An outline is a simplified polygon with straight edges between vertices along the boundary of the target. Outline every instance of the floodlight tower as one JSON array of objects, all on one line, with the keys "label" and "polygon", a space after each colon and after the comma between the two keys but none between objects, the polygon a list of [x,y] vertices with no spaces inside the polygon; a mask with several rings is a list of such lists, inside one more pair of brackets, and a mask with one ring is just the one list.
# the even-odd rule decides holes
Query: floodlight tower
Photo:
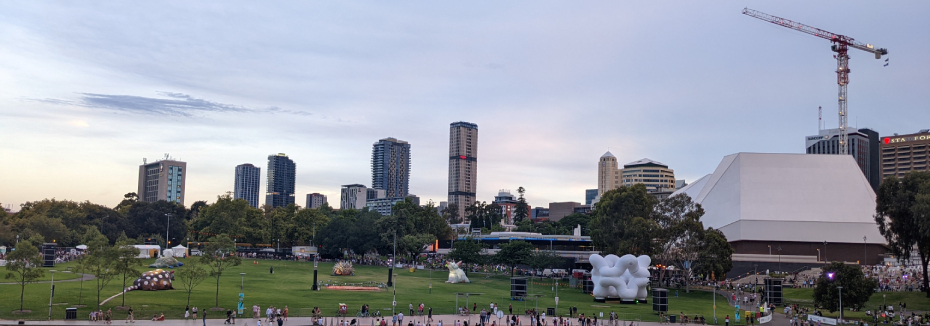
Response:
[{"label": "floodlight tower", "polygon": [[763,13],[752,9],[744,8],[742,13],[749,16],[778,25],[819,37],[828,40],[832,42],[831,50],[837,53],[834,57],[837,59],[837,80],[839,87],[838,91],[839,121],[840,136],[839,143],[840,155],[848,155],[848,138],[847,129],[848,125],[847,118],[847,85],[849,82],[848,51],[849,47],[873,53],[876,59],[880,59],[882,55],[888,55],[887,49],[881,48],[876,49],[873,45],[859,42],[848,36],[836,34],[783,18]]}]

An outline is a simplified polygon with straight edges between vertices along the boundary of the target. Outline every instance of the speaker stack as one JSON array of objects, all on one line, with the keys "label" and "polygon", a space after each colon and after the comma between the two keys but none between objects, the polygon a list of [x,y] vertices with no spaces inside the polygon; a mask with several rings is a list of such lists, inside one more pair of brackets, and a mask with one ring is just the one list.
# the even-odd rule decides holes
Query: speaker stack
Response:
[{"label": "speaker stack", "polygon": [[594,286],[593,281],[589,278],[582,280],[583,284],[582,285],[583,293],[586,294],[592,294]]},{"label": "speaker stack", "polygon": [[42,245],[43,263],[42,267],[55,267],[55,262],[57,247],[57,243],[46,243]]},{"label": "speaker stack", "polygon": [[527,291],[527,278],[523,277],[511,277],[511,300],[522,300],[526,297]]},{"label": "speaker stack", "polygon": [[660,288],[655,288],[652,290],[653,298],[653,312],[668,312],[668,290]]},{"label": "speaker stack", "polygon": [[772,304],[779,305],[783,305],[782,287],[783,279],[777,278],[767,278],[764,282],[764,300]]}]

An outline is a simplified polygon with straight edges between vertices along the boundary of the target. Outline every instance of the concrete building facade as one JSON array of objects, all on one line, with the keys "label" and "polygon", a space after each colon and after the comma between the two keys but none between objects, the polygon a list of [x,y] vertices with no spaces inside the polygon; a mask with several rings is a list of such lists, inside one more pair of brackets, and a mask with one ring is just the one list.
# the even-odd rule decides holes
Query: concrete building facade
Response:
[{"label": "concrete building facade", "polygon": [[312,193],[306,195],[306,208],[311,208],[315,209],[321,207],[325,203],[327,203],[327,199],[326,196],[319,193]]},{"label": "concrete building facade", "polygon": [[273,207],[282,207],[295,203],[296,164],[293,160],[289,159],[287,155],[283,153],[273,154],[268,156],[268,164],[266,192],[266,198],[265,205],[269,205]]},{"label": "concrete building facade", "polygon": [[[549,213],[548,215],[549,221],[556,222],[568,215],[575,213],[575,209],[582,206],[586,206],[576,202],[555,202],[549,204]],[[587,207],[590,208],[590,206]]]},{"label": "concrete building facade", "polygon": [[378,189],[385,189],[387,198],[404,198],[409,192],[409,187],[410,161],[411,157],[410,152],[410,145],[408,142],[389,137],[380,140],[373,144],[371,163],[372,179],[372,184],[371,188]]},{"label": "concrete building facade", "polygon": [[359,184],[350,184],[341,186],[340,209],[357,209],[359,210],[367,206],[366,205],[368,192],[368,188],[366,186]]},{"label": "concrete building facade", "polygon": [[234,195],[234,199],[243,199],[249,202],[249,205],[255,208],[259,208],[259,193],[261,169],[251,164],[242,164],[235,167]]},{"label": "concrete building facade", "polygon": [[138,195],[139,201],[150,202],[155,202],[161,200],[173,202],[184,205],[186,178],[185,172],[186,168],[186,162],[177,161],[168,158],[151,163],[144,162],[144,164],[139,166]]},{"label": "concrete building facade", "polygon": [[465,208],[475,203],[476,199],[477,174],[478,128],[476,124],[467,122],[455,122],[450,125],[449,156],[448,202],[456,204],[458,208],[458,214],[460,218],[465,216]]},{"label": "concrete building facade", "polygon": [[600,157],[598,164],[598,185],[597,194],[601,195],[608,191],[619,187],[620,183],[620,171],[618,168],[617,158],[609,151]]},{"label": "concrete building facade", "polygon": [[930,129],[924,129],[917,133],[906,135],[883,137],[881,141],[881,159],[882,177],[892,176],[903,177],[906,172],[913,171],[930,171]]},{"label": "concrete building facade", "polygon": [[516,197],[511,194],[509,190],[503,190],[503,189],[499,191],[498,195],[494,197],[492,204],[496,204],[500,207],[503,220],[505,224],[513,224],[515,220],[513,220],[516,207],[518,202]]},{"label": "concrete building facade", "polygon": [[[852,155],[873,189],[877,190],[882,178],[879,165],[880,153],[879,155],[880,143],[878,133],[870,129],[865,128],[861,129],[850,128],[847,133],[849,144],[848,153]],[[820,131],[818,135],[805,137],[806,154],[839,154],[840,150],[839,143],[839,137],[840,133],[839,129],[828,129]]]},{"label": "concrete building facade", "polygon": [[621,184],[625,186],[631,186],[635,184],[644,184],[649,192],[657,192],[671,190],[675,190],[675,178],[674,171],[665,164],[645,158],[640,160],[625,164],[621,174]]}]

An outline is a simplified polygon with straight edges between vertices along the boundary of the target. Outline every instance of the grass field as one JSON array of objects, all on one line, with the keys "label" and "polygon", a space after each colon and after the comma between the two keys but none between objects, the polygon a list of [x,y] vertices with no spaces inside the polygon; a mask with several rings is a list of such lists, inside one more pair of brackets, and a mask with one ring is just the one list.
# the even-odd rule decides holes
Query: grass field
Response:
[{"label": "grass field", "polygon": [[[894,305],[897,312],[898,303],[906,302],[908,311],[930,311],[930,301],[923,292],[875,292],[866,304],[866,308],[874,311],[883,305]],[[812,307],[813,303],[813,289],[809,288],[797,289],[790,288],[785,288],[783,294],[786,301],[791,304],[799,304],[806,307]],[[864,311],[852,312],[847,309],[844,313],[844,319],[866,319]],[[837,312],[831,313],[827,311],[823,311],[824,316],[836,317],[840,314]],[[867,321],[871,320],[870,316]]]},{"label": "grass field", "polygon": [[[313,263],[259,260],[257,265],[251,260],[245,260],[242,265],[228,269],[220,279],[219,307],[234,309],[237,305],[241,273],[247,273],[244,277],[245,306],[248,310],[254,304],[259,304],[263,309],[269,305],[278,307],[289,306],[291,316],[309,315],[312,308],[318,305],[326,316],[334,315],[339,303],[347,303],[352,316],[363,303],[387,316],[391,314],[392,291],[370,292],[349,292],[328,290],[312,291]],[[428,270],[418,270],[412,273],[407,270],[395,269],[398,310],[407,314],[407,305],[422,303],[433,308],[434,314],[453,314],[456,310],[456,293],[481,293],[467,298],[463,295],[458,298],[458,305],[478,303],[479,310],[493,302],[504,308],[513,303],[514,313],[520,313],[537,305],[542,312],[547,307],[555,307],[555,292],[549,280],[537,280],[530,288],[530,294],[542,295],[538,300],[514,301],[509,300],[510,281],[508,276],[502,275],[487,278],[481,274],[470,274],[472,284],[445,284],[449,273],[439,270],[432,272],[432,280]],[[626,319],[659,320],[652,312],[652,304],[624,305],[613,303],[595,303],[590,295],[584,295],[579,289],[559,287],[559,313],[568,314],[564,307],[575,306],[580,313],[592,314],[603,312],[605,316],[612,310]],[[176,289],[167,291],[131,291],[126,294],[126,305],[134,308],[137,318],[146,318],[163,312],[168,318],[182,318],[187,299],[184,291],[176,284]],[[12,314],[19,306],[19,285],[0,285],[0,319],[47,319],[50,283],[27,285],[24,308],[33,311],[27,314]],[[85,319],[89,312],[96,307],[95,281],[84,281],[82,299],[79,295],[81,282],[58,282],[60,273],[56,273],[56,292],[52,313],[53,319],[63,319],[65,308],[81,303],[88,306],[78,310],[79,319]],[[712,293],[693,291],[689,294],[679,291],[679,297],[674,297],[674,289],[669,301],[670,312],[702,315],[713,321]],[[356,266],[355,276],[329,276],[333,265],[322,263],[319,267],[319,280],[325,283],[386,283],[389,269],[382,267]],[[215,279],[209,278],[193,290],[190,306],[197,306],[202,311],[214,306],[216,287]],[[123,285],[114,279],[99,295],[104,299],[120,292]],[[724,296],[719,296],[717,313],[722,324],[723,316],[734,312],[727,306]],[[125,318],[125,313],[114,308],[122,303],[119,297],[102,306],[103,310],[113,308],[117,318]],[[55,270],[65,270],[71,263],[57,265]],[[221,313],[212,311],[209,316],[220,317]],[[269,267],[274,267],[275,273],[269,274]]]}]

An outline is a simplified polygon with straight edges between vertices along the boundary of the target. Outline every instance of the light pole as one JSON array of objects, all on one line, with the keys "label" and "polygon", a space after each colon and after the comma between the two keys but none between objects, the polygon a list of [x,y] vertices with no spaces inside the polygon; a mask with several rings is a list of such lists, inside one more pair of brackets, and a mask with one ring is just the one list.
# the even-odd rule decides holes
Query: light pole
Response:
[{"label": "light pole", "polygon": [[165,216],[167,216],[166,236],[165,238],[166,244],[166,245],[165,249],[169,249],[168,245],[170,228],[170,219],[171,215],[170,213],[166,213]]},{"label": "light pole", "polygon": [[782,249],[781,246],[778,246],[777,248],[779,261],[779,265],[778,266],[779,272],[781,272],[780,270],[781,268],[780,263],[780,259],[781,255],[780,253]]},{"label": "light pole", "polygon": [[314,255],[314,276],[313,280],[312,291],[317,291],[319,290],[317,278],[318,272],[318,252],[317,255]]},{"label": "light pole", "polygon": [[842,299],[842,291],[843,287],[841,286],[837,286],[837,288],[839,291],[839,308],[840,312],[839,317],[839,322],[841,322],[843,318]]},{"label": "light pole", "polygon": [[238,308],[238,315],[242,315],[244,311],[244,276],[246,273],[242,272],[244,273],[240,273],[241,279],[240,290]]},{"label": "light pole", "polygon": [[820,256],[820,249],[816,249],[818,255],[818,259],[816,260],[820,261],[821,257]]},{"label": "light pole", "polygon": [[865,236],[863,237],[864,245],[864,254],[863,265],[867,265],[867,237]]},{"label": "light pole", "polygon": [[56,270],[50,270],[50,271],[52,275],[50,291],[50,298],[49,305],[48,320],[52,319],[51,318],[51,315],[52,305],[54,294],[54,277]]},{"label": "light pole", "polygon": [[824,259],[825,263],[828,263],[827,250],[826,252],[827,246],[827,241],[824,241],[824,251],[823,256],[824,254]]}]

